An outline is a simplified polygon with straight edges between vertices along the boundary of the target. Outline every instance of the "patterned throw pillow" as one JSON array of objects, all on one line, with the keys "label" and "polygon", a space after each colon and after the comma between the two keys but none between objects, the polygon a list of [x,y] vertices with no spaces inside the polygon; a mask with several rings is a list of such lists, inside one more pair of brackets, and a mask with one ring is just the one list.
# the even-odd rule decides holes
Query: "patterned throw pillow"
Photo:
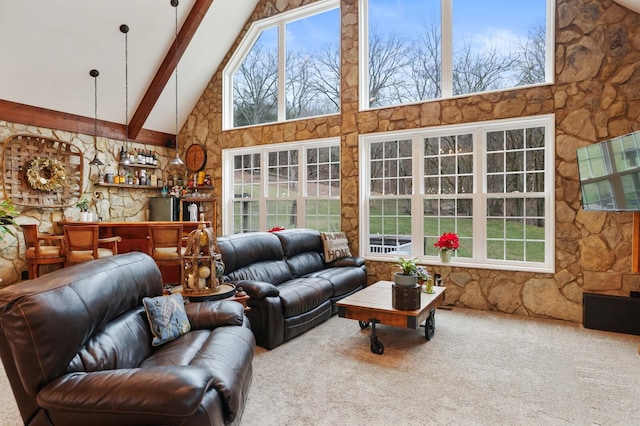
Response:
[{"label": "patterned throw pillow", "polygon": [[191,326],[186,314],[183,298],[180,294],[173,294],[169,296],[160,296],[152,298],[148,297],[143,298],[143,302],[147,315],[151,330],[154,336],[152,343],[153,346],[158,346],[175,339],[191,330]]},{"label": "patterned throw pillow", "polygon": [[351,256],[347,238],[345,232],[322,232],[321,237],[323,242],[325,263],[329,263],[340,258]]}]

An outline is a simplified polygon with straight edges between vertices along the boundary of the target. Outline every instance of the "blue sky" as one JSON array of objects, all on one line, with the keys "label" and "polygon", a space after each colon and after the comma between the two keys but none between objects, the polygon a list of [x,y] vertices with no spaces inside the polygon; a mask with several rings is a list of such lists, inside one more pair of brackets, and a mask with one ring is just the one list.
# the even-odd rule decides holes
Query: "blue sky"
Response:
[{"label": "blue sky", "polygon": [[[506,43],[510,40],[525,38],[531,25],[543,23],[545,18],[546,0],[453,0],[454,36],[464,33],[466,37],[472,37],[475,43]],[[419,32],[426,21],[431,21],[432,17],[440,18],[440,0],[369,0],[370,23],[383,32]],[[334,41],[329,39],[338,35],[339,13],[337,9],[306,19],[287,24],[288,38],[288,47],[294,49],[306,49],[320,46],[329,41]],[[275,46],[275,31],[260,40],[270,46]]]}]

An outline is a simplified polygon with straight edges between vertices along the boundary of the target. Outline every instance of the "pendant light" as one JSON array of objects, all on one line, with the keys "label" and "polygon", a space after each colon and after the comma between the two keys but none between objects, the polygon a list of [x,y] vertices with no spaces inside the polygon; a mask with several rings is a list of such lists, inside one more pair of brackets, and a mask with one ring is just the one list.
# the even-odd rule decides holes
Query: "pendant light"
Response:
[{"label": "pendant light", "polygon": [[104,165],[104,163],[98,159],[97,154],[98,153],[97,148],[97,103],[98,105],[97,96],[97,78],[99,75],[99,71],[95,69],[91,69],[89,75],[94,78],[94,134],[93,138],[94,146],[94,157],[89,164],[99,166]]},{"label": "pendant light", "polygon": [[177,53],[178,37],[178,26],[177,9],[179,2],[178,0],[170,0],[171,6],[175,8],[175,35],[174,50],[175,70],[175,146],[176,154],[175,158],[170,160],[169,164],[174,167],[184,167],[184,162],[180,159],[178,151],[178,57]]},{"label": "pendant light", "polygon": [[127,154],[121,156],[120,163],[121,165],[126,166],[131,164],[131,160],[128,154],[128,34],[129,28],[126,24],[122,24],[119,28],[121,32],[125,35],[125,100],[125,128],[124,151]]}]

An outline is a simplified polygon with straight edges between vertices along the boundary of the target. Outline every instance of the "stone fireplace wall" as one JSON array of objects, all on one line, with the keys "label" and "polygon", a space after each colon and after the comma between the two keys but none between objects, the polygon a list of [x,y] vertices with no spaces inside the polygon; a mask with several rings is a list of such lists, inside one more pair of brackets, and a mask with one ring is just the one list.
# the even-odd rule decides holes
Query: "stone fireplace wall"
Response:
[{"label": "stone fireplace wall", "polygon": [[[341,52],[342,74],[341,113],[333,116],[226,131],[222,132],[222,71],[235,47],[229,53],[211,80],[183,130],[187,138],[207,145],[216,188],[221,188],[221,151],[227,148],[341,136],[342,227],[349,237],[354,252],[358,252],[359,223],[358,190],[358,134],[553,113],[556,118],[556,271],[552,274],[459,268],[454,265],[430,268],[442,275],[447,287],[446,304],[523,315],[555,318],[578,322],[582,320],[582,291],[625,295],[640,288],[640,275],[631,271],[633,217],[631,213],[603,213],[583,212],[580,206],[578,175],[575,151],[579,147],[640,129],[640,16],[608,0],[557,0],[555,39],[555,84],[368,111],[358,110],[358,0],[341,0],[342,28]],[[262,0],[254,11],[251,21],[271,16],[311,2],[307,1]],[[388,279],[396,269],[392,263],[368,261],[369,281]],[[248,23],[235,44],[240,41],[248,28]]]}]

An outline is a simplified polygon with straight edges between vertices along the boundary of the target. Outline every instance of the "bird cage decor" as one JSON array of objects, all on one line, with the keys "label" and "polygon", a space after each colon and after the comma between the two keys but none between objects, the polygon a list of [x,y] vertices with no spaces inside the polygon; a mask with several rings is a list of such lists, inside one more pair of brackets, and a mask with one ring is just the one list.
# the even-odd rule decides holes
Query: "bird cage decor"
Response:
[{"label": "bird cage decor", "polygon": [[195,296],[203,296],[207,297],[216,295],[225,296],[227,292],[232,295],[235,291],[235,286],[228,284],[222,284],[220,278],[224,272],[224,264],[219,253],[216,252],[217,245],[215,239],[215,235],[212,228],[207,228],[204,222],[201,222],[196,229],[189,233],[186,250],[183,256],[183,267],[184,271],[183,294],[188,297]]}]

